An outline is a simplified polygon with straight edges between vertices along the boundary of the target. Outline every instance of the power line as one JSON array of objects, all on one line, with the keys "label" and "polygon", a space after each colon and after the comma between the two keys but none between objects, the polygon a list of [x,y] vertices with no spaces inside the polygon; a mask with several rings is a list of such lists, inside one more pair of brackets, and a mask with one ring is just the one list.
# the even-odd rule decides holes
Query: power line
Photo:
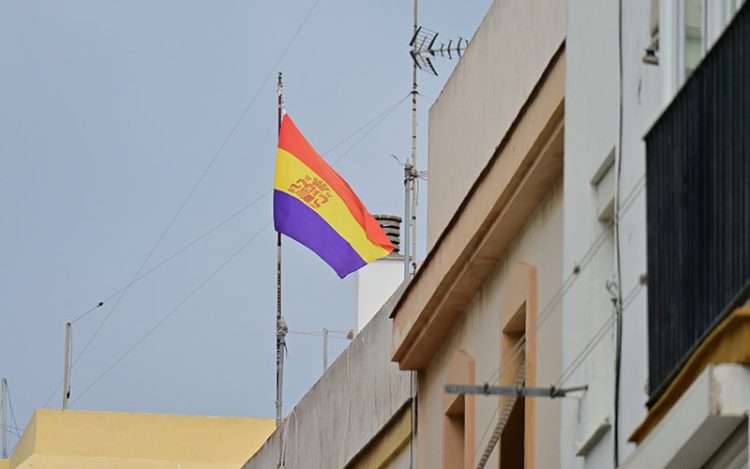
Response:
[{"label": "power line", "polygon": [[[6,381],[6,386],[8,398],[8,406],[10,410],[11,418],[17,439],[17,440],[11,449],[11,454],[12,454],[21,437],[24,430],[19,427],[16,419],[12,397],[10,386]],[[12,426],[8,426],[9,430]]]},{"label": "power line", "polygon": [[257,99],[268,80],[281,62],[318,5],[321,0],[316,0],[308,11],[303,20],[297,28],[266,76],[261,82],[251,99],[224,139],[183,201],[162,232],[131,280],[124,288],[113,306],[100,323],[89,340],[85,344],[72,364],[71,369],[80,357],[96,338],[107,321],[111,316],[147,264],[162,241],[190,200],[222,152]]},{"label": "power line", "polygon": [[[268,190],[263,193],[236,211],[184,246],[165,258],[152,268],[143,273],[127,284],[106,297],[96,305],[69,322],[72,324],[83,318],[108,302],[113,298],[124,291],[129,287],[143,279],[170,261],[204,239],[217,230],[255,205],[274,191]],[[376,116],[352,132],[320,155],[326,155],[356,135],[376,121],[379,121],[331,164],[334,166],[340,162],[359,143],[387,118],[395,109],[410,96],[406,96],[387,108]]]},{"label": "power line", "polygon": [[227,259],[223,262],[207,277],[187,295],[171,310],[140,338],[124,353],[118,358],[77,396],[71,403],[72,406],[131,353],[169,319],[175,313],[196,294],[234,259],[272,223],[269,222],[264,225],[244,243]]},{"label": "power line", "polygon": [[[232,220],[252,207],[273,192],[269,190],[260,195],[202,234],[167,257],[150,269],[143,273],[121,288],[111,294],[94,306],[71,321],[71,325],[102,306],[116,296],[157,270],[170,261],[186,251]],[[402,103],[408,98],[409,94],[384,110],[326,150],[321,155],[326,155],[372,124],[376,123],[368,131],[333,162],[333,167],[350,153],[352,149],[376,128]],[[46,407],[64,381],[61,379],[41,407]],[[82,349],[73,360],[73,364],[77,363],[85,349]]]},{"label": "power line", "polygon": [[[537,319],[536,326],[536,330],[538,331],[564,296],[572,287],[582,270],[587,267],[603,244],[613,225],[614,221],[612,219],[602,230],[594,241],[588,248],[579,262],[568,275],[559,288],[542,310]],[[633,204],[637,197],[645,188],[645,173],[636,182],[624,199],[620,210],[620,214],[626,213]],[[505,364],[501,364],[495,371],[490,378],[485,381],[489,383],[494,381],[500,374],[503,370],[504,366],[512,361],[520,351],[525,343],[526,338],[524,334],[513,348],[506,359]]]},{"label": "power line", "polygon": [[479,450],[483,445],[484,440],[488,434],[489,430],[491,427],[496,415],[499,413],[500,405],[496,406],[493,414],[488,421],[488,423],[482,435],[476,448],[474,454],[475,460],[479,453]]},{"label": "power line", "polygon": [[340,162],[365,138],[371,133],[393,112],[397,109],[398,106],[408,99],[410,95],[408,93],[407,95],[370,122],[377,120],[377,122],[349,147],[336,159],[330,164],[334,166]]},{"label": "power line", "polygon": [[[581,260],[568,275],[559,288],[546,305],[537,319],[535,329],[537,333],[554,308],[569,290],[582,270],[587,266],[604,243],[603,242],[610,229],[615,221],[611,220],[585,252]],[[506,358],[485,382],[491,383],[500,376],[505,369],[524,349],[526,338],[525,333],[519,339]],[[624,199],[621,207],[617,216],[624,214],[633,204],[637,197],[645,188],[645,179],[646,175],[644,173],[636,182]],[[475,449],[475,456],[481,447],[484,435]],[[499,410],[499,404],[495,411],[495,415]],[[485,430],[486,434],[491,425]],[[491,423],[494,417],[490,419]]]},{"label": "power line", "polygon": [[[615,322],[617,315],[613,313],[597,332],[576,357],[561,374],[555,385],[556,389],[560,387],[567,381],[606,334],[609,329]],[[622,302],[622,310],[625,311],[635,299],[637,295],[644,287],[644,283],[638,282],[631,290]]]},{"label": "power line", "polygon": [[[347,141],[379,119],[384,118],[391,114],[394,110],[411,95],[408,94],[394,104],[390,106],[370,120],[352,132],[346,137],[335,144],[320,155],[327,155]],[[335,166],[350,150],[349,148],[330,165]],[[368,134],[383,121],[381,120],[364,135]]]},{"label": "power line", "polygon": [[[266,228],[272,224],[269,221],[243,245],[226,261],[174,308],[122,355],[77,396],[70,404],[74,404],[123,360],[144,341],[184,304],[221,270]],[[376,123],[338,158],[333,164],[340,162],[344,157],[387,118],[406,98],[403,98],[384,112]],[[340,337],[332,336],[338,338]]]}]

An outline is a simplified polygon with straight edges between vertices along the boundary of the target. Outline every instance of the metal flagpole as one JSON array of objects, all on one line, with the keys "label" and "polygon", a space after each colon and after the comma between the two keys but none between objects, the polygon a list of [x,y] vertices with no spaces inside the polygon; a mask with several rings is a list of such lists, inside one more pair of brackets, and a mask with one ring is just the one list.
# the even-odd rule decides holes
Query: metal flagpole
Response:
[{"label": "metal flagpole", "polygon": [[[282,317],[281,296],[281,270],[282,248],[282,240],[281,233],[277,231],[277,300],[276,323],[276,426],[278,427],[281,422],[282,416],[282,400],[283,378],[283,349],[285,344],[286,328]],[[278,129],[280,133],[283,112],[283,92],[282,73],[279,71],[277,87],[278,97]]]}]

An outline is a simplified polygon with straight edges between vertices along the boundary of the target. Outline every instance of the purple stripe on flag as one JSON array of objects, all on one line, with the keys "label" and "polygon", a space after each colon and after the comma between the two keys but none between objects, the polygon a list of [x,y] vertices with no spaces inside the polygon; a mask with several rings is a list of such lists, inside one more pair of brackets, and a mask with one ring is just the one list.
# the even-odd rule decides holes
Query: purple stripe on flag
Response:
[{"label": "purple stripe on flag", "polygon": [[350,244],[342,237],[317,213],[301,201],[293,196],[274,189],[274,219],[276,231],[289,236],[312,250],[335,270],[339,277],[343,278],[350,273],[366,265],[365,261],[361,258]]}]

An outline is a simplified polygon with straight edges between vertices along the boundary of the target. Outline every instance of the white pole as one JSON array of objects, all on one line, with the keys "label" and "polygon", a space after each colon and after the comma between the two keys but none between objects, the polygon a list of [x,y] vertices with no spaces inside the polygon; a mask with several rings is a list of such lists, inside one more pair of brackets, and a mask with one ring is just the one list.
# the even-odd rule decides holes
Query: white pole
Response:
[{"label": "white pole", "polygon": [[68,402],[70,395],[70,357],[71,335],[71,323],[66,323],[65,340],[64,374],[63,387],[63,410],[68,409]]},{"label": "white pole", "polygon": [[329,331],[326,327],[323,330],[323,369],[324,373],[327,370],[328,366],[328,337]]},{"label": "white pole", "polygon": [[[411,233],[409,237],[411,242],[409,249],[410,265],[410,274],[413,273],[416,262],[416,249],[417,225],[416,221],[417,215],[416,211],[417,199],[416,185],[417,181],[416,177],[418,173],[417,168],[417,96],[418,92],[417,77],[417,67],[416,62],[413,63],[412,84],[412,143],[409,180],[411,202],[410,215],[409,224]],[[416,34],[418,27],[418,0],[414,0],[413,7],[413,34]],[[415,54],[417,50],[417,41],[414,41],[413,48]]]},{"label": "white pole", "polygon": [[6,378],[2,378],[2,396],[1,400],[2,414],[2,458],[4,459],[8,458],[8,401],[7,382]]}]

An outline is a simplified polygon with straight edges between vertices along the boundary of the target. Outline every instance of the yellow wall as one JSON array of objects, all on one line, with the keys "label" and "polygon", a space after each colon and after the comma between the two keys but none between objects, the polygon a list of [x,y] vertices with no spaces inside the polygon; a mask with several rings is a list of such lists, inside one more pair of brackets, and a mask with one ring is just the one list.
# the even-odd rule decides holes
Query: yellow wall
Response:
[{"label": "yellow wall", "polygon": [[5,466],[0,461],[0,469],[8,469],[40,467],[60,469],[72,468],[154,468],[179,467],[183,469],[224,468],[236,468],[254,454],[273,431],[275,424],[273,420],[244,418],[80,411],[37,410],[10,460],[10,464]]}]

